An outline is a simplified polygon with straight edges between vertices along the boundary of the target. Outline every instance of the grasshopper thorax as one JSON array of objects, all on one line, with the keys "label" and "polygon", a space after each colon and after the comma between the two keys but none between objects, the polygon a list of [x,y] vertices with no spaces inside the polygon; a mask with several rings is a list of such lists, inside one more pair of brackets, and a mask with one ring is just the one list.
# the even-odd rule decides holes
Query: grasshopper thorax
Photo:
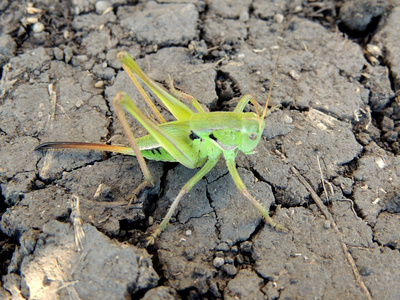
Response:
[{"label": "grasshopper thorax", "polygon": [[198,113],[191,116],[189,121],[191,132],[201,139],[210,141],[223,151],[229,151],[237,149],[245,153],[249,153],[252,152],[259,142],[265,125],[264,119],[260,121],[257,115],[252,112],[245,113],[229,112],[214,112],[205,114]]}]

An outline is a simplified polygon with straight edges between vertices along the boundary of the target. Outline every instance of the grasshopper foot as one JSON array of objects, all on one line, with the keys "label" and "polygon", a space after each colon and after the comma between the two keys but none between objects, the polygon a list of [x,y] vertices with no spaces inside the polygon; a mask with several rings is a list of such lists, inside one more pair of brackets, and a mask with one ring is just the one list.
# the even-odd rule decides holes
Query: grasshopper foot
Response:
[{"label": "grasshopper foot", "polygon": [[287,232],[289,231],[288,228],[285,227],[277,223],[276,222],[276,227],[275,225],[274,229],[280,232],[288,233]]},{"label": "grasshopper foot", "polygon": [[287,233],[289,231],[288,228],[287,228],[280,224],[275,222],[268,216],[268,218],[267,219],[264,215],[266,221],[271,227],[277,231]]},{"label": "grasshopper foot", "polygon": [[273,106],[269,108],[266,112],[266,113],[265,117],[269,116],[272,112],[278,111],[282,106],[283,105],[279,104],[274,106]]},{"label": "grasshopper foot", "polygon": [[139,194],[146,188],[152,186],[153,186],[153,184],[146,180],[145,180],[135,189],[130,197],[130,199],[128,205],[127,205],[128,207],[132,205],[132,203],[135,203]]},{"label": "grasshopper foot", "polygon": [[161,231],[160,227],[159,227],[147,238],[146,247],[146,248],[150,246],[150,245],[154,245],[155,241],[156,238],[160,235]]}]

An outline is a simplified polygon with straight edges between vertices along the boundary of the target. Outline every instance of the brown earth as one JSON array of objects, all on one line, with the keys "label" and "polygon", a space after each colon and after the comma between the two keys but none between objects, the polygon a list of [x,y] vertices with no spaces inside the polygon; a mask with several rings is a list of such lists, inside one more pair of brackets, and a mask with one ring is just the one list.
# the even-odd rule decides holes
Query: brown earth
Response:
[{"label": "brown earth", "polygon": [[[35,299],[176,299],[220,298],[227,299],[394,299],[400,296],[400,248],[399,151],[400,113],[398,93],[400,85],[400,3],[396,1],[348,1],[343,7],[341,2],[190,0],[128,1],[124,0],[44,1],[32,2],[2,1],[0,5],[0,64],[2,71],[0,91],[1,275],[0,299]],[[197,172],[175,163],[148,162],[157,186],[143,192],[132,206],[126,206],[132,191],[144,180],[135,157],[90,151],[63,150],[33,151],[40,143],[52,141],[81,141],[128,145],[112,105],[112,99],[118,91],[126,91],[145,112],[146,108],[116,58],[118,51],[127,50],[151,78],[165,85],[170,74],[178,88],[192,95],[211,111],[233,109],[241,96],[252,93],[261,105],[265,103],[280,47],[282,48],[270,104],[282,106],[267,117],[264,136],[253,155],[238,154],[237,168],[250,193],[272,212],[273,219],[289,229],[288,234],[278,232],[263,222],[261,215],[237,190],[223,159],[183,198],[172,220],[153,246],[144,249],[143,243],[166,214],[167,209],[182,187]],[[128,119],[138,137],[146,133],[134,119]],[[324,216],[316,202],[319,196],[332,217]],[[311,190],[294,174],[295,169],[309,183]],[[74,208],[77,198],[82,224]],[[167,111],[162,114],[172,120]]]}]

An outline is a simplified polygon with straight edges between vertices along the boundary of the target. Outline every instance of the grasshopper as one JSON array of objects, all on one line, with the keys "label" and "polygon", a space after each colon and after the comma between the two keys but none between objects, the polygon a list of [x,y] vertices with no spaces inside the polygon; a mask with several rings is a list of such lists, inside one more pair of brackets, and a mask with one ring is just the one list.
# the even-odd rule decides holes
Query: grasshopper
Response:
[{"label": "grasshopper", "polygon": [[[39,145],[35,150],[53,148],[72,148],[108,151],[136,156],[145,179],[134,192],[133,199],[145,188],[154,185],[154,181],[144,159],[172,162],[178,162],[189,168],[202,168],[181,189],[158,228],[151,235],[148,239],[148,244],[153,244],[158,235],[164,230],[183,196],[190,191],[192,187],[212,169],[223,155],[229,171],[238,189],[245,198],[259,210],[268,224],[279,231],[287,231],[286,228],[274,222],[267,211],[249,192],[237,172],[235,160],[239,150],[246,154],[252,154],[260,141],[265,125],[264,117],[270,113],[271,109],[267,109],[277,67],[275,68],[265,107],[261,107],[250,95],[246,95],[241,98],[233,112],[206,112],[195,98],[182,92],[175,90],[170,80],[170,93],[147,76],[134,60],[126,52],[122,52],[117,55],[123,68],[158,120],[159,125],[142,113],[125,92],[118,93],[113,100],[114,107],[131,147],[126,147],[93,143],[67,142],[50,142]],[[176,121],[166,122],[140,84],[135,75],[144,82],[176,119]],[[129,126],[122,108],[128,111],[150,134],[136,140]],[[255,106],[256,112],[243,112],[245,105],[250,102]],[[188,101],[196,111],[194,111],[177,98]]]}]

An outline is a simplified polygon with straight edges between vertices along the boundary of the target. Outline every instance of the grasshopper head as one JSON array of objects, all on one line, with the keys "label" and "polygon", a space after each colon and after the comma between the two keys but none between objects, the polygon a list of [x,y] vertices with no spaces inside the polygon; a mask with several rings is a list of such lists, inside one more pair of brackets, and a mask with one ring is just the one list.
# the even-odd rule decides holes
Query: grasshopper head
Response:
[{"label": "grasshopper head", "polygon": [[241,144],[239,148],[242,152],[246,154],[250,154],[254,150],[258,144],[262,135],[265,125],[264,120],[259,118],[257,115],[251,112],[252,113],[243,113],[242,126],[242,131]]}]

